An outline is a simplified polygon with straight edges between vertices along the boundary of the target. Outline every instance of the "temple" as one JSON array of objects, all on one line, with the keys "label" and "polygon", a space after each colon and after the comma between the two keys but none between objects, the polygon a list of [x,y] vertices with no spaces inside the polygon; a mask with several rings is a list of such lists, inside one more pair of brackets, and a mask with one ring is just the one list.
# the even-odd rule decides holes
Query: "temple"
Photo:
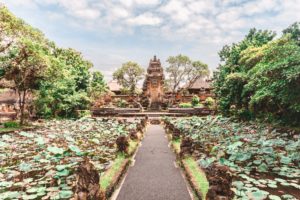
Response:
[{"label": "temple", "polygon": [[147,72],[143,86],[143,96],[147,97],[148,101],[148,107],[153,110],[159,110],[162,103],[164,94],[164,86],[163,88],[164,82],[164,78],[163,69],[161,65],[160,59],[157,59],[155,55],[154,58],[150,60],[149,66],[147,70]]}]

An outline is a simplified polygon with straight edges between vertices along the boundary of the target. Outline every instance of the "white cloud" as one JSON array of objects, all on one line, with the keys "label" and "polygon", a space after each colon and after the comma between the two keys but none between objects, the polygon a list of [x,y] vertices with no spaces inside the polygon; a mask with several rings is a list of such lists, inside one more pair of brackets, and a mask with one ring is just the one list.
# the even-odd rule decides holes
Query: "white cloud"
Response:
[{"label": "white cloud", "polygon": [[129,25],[139,26],[146,25],[153,25],[151,26],[159,25],[162,21],[162,19],[156,16],[151,13],[145,13],[140,15],[139,15],[135,17],[128,19],[127,22]]},{"label": "white cloud", "polygon": [[[207,46],[207,48],[213,48],[215,52],[227,43],[236,42],[242,38],[250,28],[255,27],[262,29],[267,29],[280,31],[295,21],[300,21],[300,0],[253,0],[249,1],[241,0],[73,0],[1,0],[14,8],[19,7],[24,14],[28,8],[35,8],[34,12],[39,9],[52,21],[59,21],[64,23],[71,28],[75,27],[81,31],[89,30],[93,32],[98,36],[102,36],[104,33],[114,37],[142,37],[143,41],[150,43],[157,40],[171,43],[178,46],[173,51],[182,49],[186,45],[194,51],[198,50],[203,52],[203,48],[197,48],[200,46]],[[115,58],[111,58],[109,62],[113,62]],[[117,55],[125,54],[123,51]],[[48,6],[52,8],[47,10]]]}]

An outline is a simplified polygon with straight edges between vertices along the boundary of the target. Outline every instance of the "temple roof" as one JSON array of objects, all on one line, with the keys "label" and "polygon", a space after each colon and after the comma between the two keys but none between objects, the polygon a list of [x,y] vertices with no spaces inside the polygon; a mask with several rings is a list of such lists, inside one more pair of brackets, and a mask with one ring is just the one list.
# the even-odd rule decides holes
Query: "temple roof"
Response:
[{"label": "temple roof", "polygon": [[186,83],[183,87],[183,88],[194,89],[208,89],[212,88],[211,84],[211,80],[206,79],[202,77],[200,78],[198,78],[189,88],[188,85],[190,84]]},{"label": "temple roof", "polygon": [[107,85],[108,85],[110,91],[114,92],[115,91],[120,91],[122,87],[118,82],[117,80],[112,80],[110,81],[109,81]]}]

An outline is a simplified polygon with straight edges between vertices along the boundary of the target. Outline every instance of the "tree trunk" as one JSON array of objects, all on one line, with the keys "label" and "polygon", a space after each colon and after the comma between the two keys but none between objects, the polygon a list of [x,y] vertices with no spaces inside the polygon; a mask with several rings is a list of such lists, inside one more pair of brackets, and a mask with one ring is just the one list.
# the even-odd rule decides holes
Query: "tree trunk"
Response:
[{"label": "tree trunk", "polygon": [[23,125],[24,124],[25,116],[24,114],[26,102],[26,90],[24,90],[23,93],[22,101],[21,114],[21,125]]},{"label": "tree trunk", "polygon": [[24,113],[26,101],[26,90],[22,91],[20,91],[18,90],[19,103],[20,115],[20,125],[23,125],[24,123]]}]

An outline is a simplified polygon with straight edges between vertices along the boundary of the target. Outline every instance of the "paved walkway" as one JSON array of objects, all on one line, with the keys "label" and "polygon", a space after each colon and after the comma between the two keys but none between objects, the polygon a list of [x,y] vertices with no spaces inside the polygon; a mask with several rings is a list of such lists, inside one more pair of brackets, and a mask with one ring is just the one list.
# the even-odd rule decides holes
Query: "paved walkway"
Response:
[{"label": "paved walkway", "polygon": [[129,169],[128,174],[117,198],[117,200],[189,200],[191,199],[185,182],[180,172],[180,169],[174,166],[175,156],[168,146],[168,141],[165,135],[164,129],[159,125],[150,125],[140,148],[139,149],[135,158],[135,165]]}]

